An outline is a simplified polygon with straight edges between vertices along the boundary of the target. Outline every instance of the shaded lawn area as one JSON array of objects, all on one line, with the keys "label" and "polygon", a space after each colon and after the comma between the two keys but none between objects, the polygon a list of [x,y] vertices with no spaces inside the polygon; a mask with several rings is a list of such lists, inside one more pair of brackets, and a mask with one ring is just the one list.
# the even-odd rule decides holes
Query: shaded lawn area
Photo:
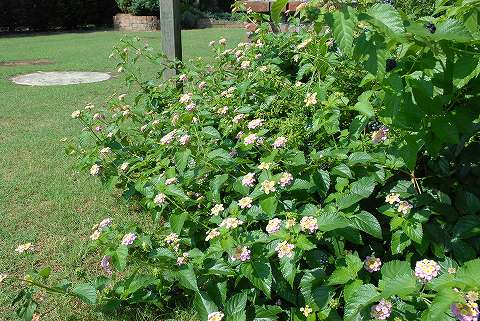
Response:
[{"label": "shaded lawn area", "polygon": [[[13,66],[0,66],[0,273],[6,273],[22,278],[28,269],[52,266],[56,281],[64,278],[81,280],[98,270],[98,257],[85,255],[91,227],[105,217],[111,217],[120,224],[143,219],[140,214],[117,199],[102,187],[99,182],[75,168],[76,159],[65,155],[61,139],[65,137],[73,138],[80,133],[81,126],[69,117],[73,110],[80,109],[90,103],[101,105],[109,95],[121,93],[124,87],[121,77],[98,83],[66,86],[34,87],[15,85],[8,80],[11,76],[38,71],[100,71],[115,72],[115,61],[107,59],[113,47],[122,37],[124,33],[109,31],[84,33],[70,33],[0,38],[0,61],[49,59],[53,64]],[[41,320],[154,320],[153,315],[145,311],[130,317],[105,317],[73,300],[59,297],[47,299],[41,312],[48,312]],[[237,29],[207,29],[183,32],[184,52],[185,58],[211,55],[208,42],[224,36],[232,45],[245,40],[245,31]],[[0,285],[0,320],[16,320],[10,303],[13,298],[12,279]],[[130,33],[159,50],[160,34],[157,33]],[[17,246],[27,242],[35,243],[36,253],[27,255],[19,255],[14,251]],[[175,314],[178,319],[188,319],[189,313],[180,311]]]}]

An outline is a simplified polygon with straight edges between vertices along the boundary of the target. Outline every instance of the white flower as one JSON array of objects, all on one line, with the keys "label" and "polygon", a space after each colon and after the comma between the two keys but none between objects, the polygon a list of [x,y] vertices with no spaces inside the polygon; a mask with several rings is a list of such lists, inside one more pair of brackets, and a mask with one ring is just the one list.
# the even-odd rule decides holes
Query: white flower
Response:
[{"label": "white flower", "polygon": [[177,183],[177,178],[175,177],[171,178],[166,179],[165,184],[165,185],[169,186],[167,185],[171,185]]},{"label": "white flower", "polygon": [[213,312],[209,314],[208,315],[207,321],[221,321],[224,317],[224,313],[220,312]]},{"label": "white flower", "polygon": [[270,180],[266,180],[261,183],[261,188],[267,195],[271,193],[276,191],[275,185],[275,181]]},{"label": "white flower", "polygon": [[186,74],[183,74],[179,76],[179,80],[183,82],[185,82],[189,79],[188,78]]},{"label": "white flower", "polygon": [[90,110],[94,109],[94,105],[93,104],[89,104],[85,106],[84,109],[86,110]]},{"label": "white flower", "polygon": [[167,244],[173,244],[178,242],[179,241],[178,234],[174,233],[171,233],[164,238],[166,239],[164,239]]},{"label": "white flower", "polygon": [[217,113],[221,115],[225,115],[228,111],[228,107],[226,106],[223,107],[218,109],[217,112]]},{"label": "white flower", "polygon": [[220,235],[220,233],[217,228],[215,228],[207,232],[207,236],[205,240],[206,241],[208,241]]},{"label": "white flower", "polygon": [[317,104],[317,97],[316,99],[317,94],[316,92],[314,93],[307,93],[307,95],[304,101],[307,107],[308,106],[309,106]]},{"label": "white flower", "polygon": [[187,145],[191,138],[190,135],[186,134],[182,135],[179,139],[179,141],[181,145]]},{"label": "white flower", "polygon": [[102,155],[104,157],[111,153],[111,148],[107,147],[105,147],[100,150],[100,155]]},{"label": "white flower", "polygon": [[241,199],[240,199],[238,203],[240,207],[240,208],[244,209],[247,208],[251,208],[253,199],[250,197],[245,197]]},{"label": "white flower", "polygon": [[32,252],[34,251],[34,247],[32,243],[30,242],[28,243],[22,244],[18,246],[15,250],[17,253]]},{"label": "white flower", "polygon": [[232,121],[234,124],[238,124],[245,116],[244,114],[239,114],[235,116],[232,120]]},{"label": "white flower", "polygon": [[219,215],[223,210],[224,212],[224,205],[222,204],[216,204],[211,210],[211,214],[215,216]]},{"label": "white flower", "polygon": [[92,166],[90,170],[90,174],[93,176],[95,176],[99,175],[100,171],[101,171],[101,167],[97,164],[96,164],[92,165]]},{"label": "white flower", "polygon": [[214,41],[210,41],[209,43],[209,47],[210,45],[211,47],[215,45],[216,42]]},{"label": "white flower", "polygon": [[396,193],[391,193],[387,195],[385,199],[386,202],[392,205],[401,201],[400,198],[400,194]]},{"label": "white flower", "polygon": [[0,274],[0,283],[1,283],[9,276],[7,274]]},{"label": "white flower", "polygon": [[286,257],[290,258],[294,255],[293,250],[295,246],[294,245],[287,242],[288,241],[283,241],[276,246],[275,251],[276,251],[279,258]]},{"label": "white flower", "polygon": [[228,229],[233,229],[237,227],[243,223],[244,222],[235,217],[230,217],[225,219],[220,223],[220,227],[224,227]]},{"label": "white flower", "polygon": [[247,173],[242,179],[242,185],[246,186],[251,187],[255,184],[256,180],[255,179],[255,173]]},{"label": "white flower", "polygon": [[227,41],[225,38],[222,38],[217,42],[221,45],[225,45]]},{"label": "white flower", "polygon": [[307,45],[311,43],[312,39],[313,38],[308,38],[298,45],[297,44],[297,49],[302,49],[306,47]]},{"label": "white flower", "polygon": [[181,266],[182,265],[186,264],[188,261],[189,254],[186,252],[181,255],[183,256],[178,257],[177,260],[177,265]]},{"label": "white flower", "polygon": [[246,69],[250,67],[251,62],[247,60],[246,60],[241,63],[241,67],[242,69]]},{"label": "white flower", "polygon": [[262,126],[264,121],[263,119],[255,119],[251,121],[247,124],[247,127],[250,129],[256,129],[258,127]]},{"label": "white flower", "polygon": [[123,101],[126,96],[128,95],[126,94],[122,94],[118,96],[118,99],[121,101]]},{"label": "white flower", "polygon": [[100,237],[101,233],[101,230],[96,230],[90,235],[90,239],[93,241],[96,240]]},{"label": "white flower", "polygon": [[158,205],[160,205],[164,203],[165,203],[166,199],[166,195],[164,193],[160,193],[156,195],[154,199],[154,203]]},{"label": "white flower", "polygon": [[75,119],[80,117],[81,115],[81,111],[79,110],[77,110],[75,111],[71,114],[71,116],[74,120]]},{"label": "white flower", "polygon": [[272,145],[275,149],[280,148],[286,147],[285,146],[288,138],[281,136],[277,138],[276,139]]},{"label": "white flower", "polygon": [[289,185],[293,180],[293,175],[287,172],[283,173],[279,179],[279,183],[281,187],[285,187]]},{"label": "white flower", "polygon": [[180,103],[187,103],[191,101],[193,94],[191,93],[186,93],[182,95],[179,100]]},{"label": "white flower", "polygon": [[270,168],[272,164],[273,163],[262,162],[257,168],[261,170],[266,170],[270,169]]},{"label": "white flower", "polygon": [[129,163],[127,162],[125,162],[121,164],[120,169],[120,170],[125,172],[126,171],[127,171],[129,167]]}]

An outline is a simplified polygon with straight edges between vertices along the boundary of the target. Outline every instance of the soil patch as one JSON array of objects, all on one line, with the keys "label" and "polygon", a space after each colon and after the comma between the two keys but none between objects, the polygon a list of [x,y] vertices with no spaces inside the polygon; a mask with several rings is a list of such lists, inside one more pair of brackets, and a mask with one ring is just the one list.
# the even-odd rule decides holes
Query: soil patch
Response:
[{"label": "soil patch", "polygon": [[42,65],[53,64],[54,62],[50,60],[46,59],[37,59],[35,60],[20,60],[8,61],[0,62],[0,66],[13,67],[18,66],[37,65]]},{"label": "soil patch", "polygon": [[85,83],[92,83],[104,81],[110,79],[111,77],[110,73],[98,72],[90,72],[68,71],[61,72],[37,72],[23,75],[19,75],[10,79],[15,83],[20,85],[39,86],[66,85],[80,84]]}]

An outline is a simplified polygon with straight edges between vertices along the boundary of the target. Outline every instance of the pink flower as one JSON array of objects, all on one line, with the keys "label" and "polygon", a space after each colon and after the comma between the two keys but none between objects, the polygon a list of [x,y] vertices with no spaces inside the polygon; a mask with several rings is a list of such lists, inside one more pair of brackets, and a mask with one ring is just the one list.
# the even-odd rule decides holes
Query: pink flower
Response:
[{"label": "pink flower", "polygon": [[206,241],[208,241],[220,235],[220,233],[217,228],[215,228],[207,232],[207,236],[205,240]]},{"label": "pink flower", "polygon": [[285,147],[287,140],[287,138],[281,136],[277,138],[272,145],[273,147],[277,149],[277,148],[281,148]]},{"label": "pink flower", "polygon": [[112,222],[112,219],[110,218],[106,218],[104,219],[99,223],[98,228],[98,229],[102,230],[110,226],[111,226]]},{"label": "pink flower", "polygon": [[244,69],[248,69],[250,67],[251,63],[250,61],[246,60],[241,63],[241,68]]},{"label": "pink flower", "polygon": [[181,255],[183,256],[178,257],[177,260],[177,265],[180,266],[185,264],[188,263],[189,254],[186,252]]},{"label": "pink flower", "polygon": [[103,270],[109,275],[113,274],[112,273],[111,264],[111,256],[103,256],[103,257],[100,264]]},{"label": "pink flower", "polygon": [[384,299],[383,299],[376,305],[372,306],[371,311],[371,317],[377,320],[385,320],[389,318],[391,314],[392,310],[392,303]]},{"label": "pink flower", "polygon": [[405,215],[408,214],[413,207],[409,202],[405,201],[402,201],[398,203],[397,211]]},{"label": "pink flower", "polygon": [[154,203],[158,205],[160,205],[164,203],[165,203],[166,199],[166,195],[164,193],[160,193],[156,195],[154,199]]},{"label": "pink flower", "polygon": [[176,130],[173,130],[161,138],[160,143],[163,145],[167,145],[173,142],[174,138],[175,138]]},{"label": "pink flower", "polygon": [[372,135],[372,143],[374,144],[378,144],[381,142],[386,141],[388,137],[388,133],[389,129],[387,127],[383,126],[378,130],[373,132]]},{"label": "pink flower", "polygon": [[266,227],[266,231],[270,234],[278,232],[280,230],[282,222],[280,219],[276,218],[275,218],[271,220],[270,219]]},{"label": "pink flower", "polygon": [[217,112],[220,115],[225,115],[228,111],[228,107],[226,106],[223,107],[218,109]]},{"label": "pink flower", "polygon": [[192,102],[186,106],[185,109],[186,110],[190,112],[194,111],[196,108],[196,104]]},{"label": "pink flower", "polygon": [[232,121],[234,124],[238,124],[243,118],[244,120],[245,115],[243,114],[239,114],[235,116],[232,120]]},{"label": "pink flower", "polygon": [[182,73],[179,77],[179,80],[183,82],[186,82],[188,79],[187,75],[183,74]]},{"label": "pink flower", "polygon": [[250,187],[254,186],[254,185],[256,181],[255,177],[255,173],[247,173],[242,179],[242,185]]},{"label": "pink flower", "polygon": [[187,134],[182,135],[179,139],[179,143],[182,145],[187,145],[189,142],[191,138],[191,136]]},{"label": "pink flower", "polygon": [[469,301],[465,302],[467,303],[462,303],[452,304],[451,307],[451,311],[457,320],[462,321],[477,321],[479,316],[479,308],[477,303]]},{"label": "pink flower", "polygon": [[135,240],[138,237],[133,233],[128,233],[127,235],[126,233],[122,239],[121,244],[127,246],[131,245]]},{"label": "pink flower", "polygon": [[221,45],[225,45],[227,42],[228,41],[224,38],[222,38],[217,42]]},{"label": "pink flower", "polygon": [[165,184],[165,185],[169,186],[167,185],[171,185],[177,183],[177,178],[175,177],[171,178],[166,179]]},{"label": "pink flower", "polygon": [[421,282],[425,283],[432,280],[433,278],[437,277],[441,268],[436,261],[425,259],[421,261],[418,261],[416,264],[415,271],[415,275]]},{"label": "pink flower", "polygon": [[287,172],[286,172],[282,174],[279,179],[279,183],[281,187],[285,187],[291,184],[293,180],[293,175]]},{"label": "pink flower", "polygon": [[233,256],[232,255],[232,259],[233,261],[238,260],[242,262],[244,262],[250,259],[251,257],[251,251],[245,246],[241,247],[237,247]]},{"label": "pink flower", "polygon": [[380,259],[373,256],[368,256],[365,258],[364,265],[365,269],[369,272],[371,273],[379,271],[381,267],[382,263]]},{"label": "pink flower", "polygon": [[255,143],[255,142],[258,138],[256,134],[249,134],[246,138],[245,136],[244,143],[246,145],[250,145]]},{"label": "pink flower", "polygon": [[200,90],[202,90],[206,88],[207,84],[205,81],[203,81],[199,83],[198,88]]},{"label": "pink flower", "polygon": [[244,222],[235,217],[230,217],[225,219],[221,222],[220,227],[224,227],[228,229],[233,229],[244,223]]},{"label": "pink flower", "polygon": [[311,233],[315,232],[318,228],[317,220],[315,217],[311,216],[305,216],[304,218],[303,216],[300,222],[301,230],[303,231],[307,231],[310,233]]},{"label": "pink flower", "polygon": [[294,245],[287,242],[288,241],[283,241],[276,246],[275,251],[276,251],[279,258],[287,257],[290,258],[292,257],[294,253],[293,251],[295,246]]},{"label": "pink flower", "polygon": [[98,120],[103,120],[105,118],[104,115],[97,113],[95,115],[94,113],[93,119]]},{"label": "pink flower", "polygon": [[182,95],[179,100],[180,103],[187,103],[191,101],[193,94],[191,93],[186,93]]},{"label": "pink flower", "polygon": [[258,127],[262,126],[264,121],[263,119],[255,119],[251,121],[247,124],[247,127],[250,129],[256,129]]},{"label": "pink flower", "polygon": [[99,133],[100,132],[103,130],[103,127],[99,125],[94,128],[95,132]]}]

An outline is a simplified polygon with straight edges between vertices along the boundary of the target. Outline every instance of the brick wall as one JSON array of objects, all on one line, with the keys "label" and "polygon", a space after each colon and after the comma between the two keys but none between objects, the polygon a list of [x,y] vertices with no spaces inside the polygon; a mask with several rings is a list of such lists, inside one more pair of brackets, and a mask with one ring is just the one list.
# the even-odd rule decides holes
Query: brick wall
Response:
[{"label": "brick wall", "polygon": [[114,29],[122,31],[154,31],[160,29],[159,18],[155,16],[135,16],[128,14],[116,14],[113,18]]}]

